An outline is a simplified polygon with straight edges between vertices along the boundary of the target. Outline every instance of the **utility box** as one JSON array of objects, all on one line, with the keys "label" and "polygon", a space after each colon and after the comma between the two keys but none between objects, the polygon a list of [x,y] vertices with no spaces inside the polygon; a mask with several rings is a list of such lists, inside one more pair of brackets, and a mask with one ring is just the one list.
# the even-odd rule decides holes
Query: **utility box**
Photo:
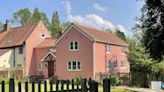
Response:
[{"label": "utility box", "polygon": [[159,81],[151,81],[151,88],[157,90],[161,89],[161,83],[163,82]]}]

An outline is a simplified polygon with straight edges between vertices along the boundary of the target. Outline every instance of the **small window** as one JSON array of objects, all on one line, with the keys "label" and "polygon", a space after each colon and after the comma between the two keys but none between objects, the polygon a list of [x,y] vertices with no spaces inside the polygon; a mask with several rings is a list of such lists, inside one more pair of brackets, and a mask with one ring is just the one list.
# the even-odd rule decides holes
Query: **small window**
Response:
[{"label": "small window", "polygon": [[121,67],[126,67],[126,62],[125,61],[121,61]]},{"label": "small window", "polygon": [[107,68],[112,68],[112,63],[109,59],[107,62]]},{"label": "small window", "polygon": [[106,52],[110,52],[110,45],[108,43],[106,46]]},{"label": "small window", "polygon": [[45,39],[46,37],[44,33],[41,33],[40,36],[42,39]]},{"label": "small window", "polygon": [[118,61],[116,61],[118,60],[114,61],[114,68],[117,68],[118,66]]},{"label": "small window", "polygon": [[38,66],[38,70],[41,71],[42,71],[42,63],[39,63]]},{"label": "small window", "polygon": [[124,47],[122,47],[121,50],[122,53],[125,53],[126,52],[126,48]]},{"label": "small window", "polygon": [[19,49],[19,54],[23,54],[23,46],[20,46]]},{"label": "small window", "polygon": [[71,61],[69,62],[68,62],[67,66],[67,70],[72,71],[76,71],[81,70],[81,63],[77,61]]},{"label": "small window", "polygon": [[79,45],[77,41],[72,41],[71,43],[70,41],[70,46],[69,47],[70,51],[77,51],[79,49]]}]

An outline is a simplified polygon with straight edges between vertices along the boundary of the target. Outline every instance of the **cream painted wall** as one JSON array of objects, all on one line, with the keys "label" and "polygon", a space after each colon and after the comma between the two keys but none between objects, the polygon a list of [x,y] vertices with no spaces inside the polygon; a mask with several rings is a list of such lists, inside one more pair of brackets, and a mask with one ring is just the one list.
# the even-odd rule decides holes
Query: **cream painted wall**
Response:
[{"label": "cream painted wall", "polygon": [[[1,56],[0,57],[0,68],[13,68],[14,66],[14,50],[12,47],[12,49],[5,53]],[[24,68],[25,60],[25,46],[23,49],[23,53],[21,54],[19,54],[19,47],[16,47],[15,50],[15,67],[18,67],[18,64],[21,64],[21,68]]]},{"label": "cream painted wall", "polygon": [[14,54],[12,49],[2,55],[1,57],[0,55],[0,68],[9,68],[13,66],[13,54]]}]

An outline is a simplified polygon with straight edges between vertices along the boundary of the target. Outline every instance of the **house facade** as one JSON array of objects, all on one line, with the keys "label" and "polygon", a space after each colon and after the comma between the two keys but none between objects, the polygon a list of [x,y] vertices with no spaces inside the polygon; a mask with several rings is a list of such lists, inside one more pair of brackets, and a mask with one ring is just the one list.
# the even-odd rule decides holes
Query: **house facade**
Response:
[{"label": "house facade", "polygon": [[34,57],[35,53],[35,47],[39,45],[41,43],[47,38],[49,38],[51,37],[48,31],[44,25],[41,21],[36,24],[33,24],[25,26],[13,28],[11,28],[10,23],[7,21],[5,26],[3,30],[0,31],[0,75],[3,76],[7,76],[11,77],[11,71],[15,70],[14,71],[15,75],[17,75],[18,78],[22,78],[24,76],[28,76],[35,75],[35,69],[36,65],[35,60],[36,58]]},{"label": "house facade", "polygon": [[96,75],[100,73],[106,73],[111,74],[116,73],[128,75],[130,72],[130,68],[128,60],[127,61],[128,44],[115,35],[116,34],[101,31],[84,26],[76,24],[72,24],[66,31],[55,43],[56,51],[55,55],[49,55],[56,59],[54,59],[53,67],[55,70],[53,74],[59,79],[70,79],[78,77],[85,78],[96,78]]}]

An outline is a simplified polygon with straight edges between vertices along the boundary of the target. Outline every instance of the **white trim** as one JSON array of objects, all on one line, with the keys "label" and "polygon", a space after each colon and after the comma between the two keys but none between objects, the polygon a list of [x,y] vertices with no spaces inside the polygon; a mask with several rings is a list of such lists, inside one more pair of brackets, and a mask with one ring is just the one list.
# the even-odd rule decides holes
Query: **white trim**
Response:
[{"label": "white trim", "polygon": [[[74,51],[79,51],[79,48],[80,46],[78,41],[70,41],[69,44],[69,51],[73,52]],[[78,48],[76,49],[72,48],[74,49],[70,49],[71,45],[70,43],[72,42],[74,43],[77,42]],[[73,43],[73,45],[74,45],[74,44]]]},{"label": "white trim", "polygon": [[[41,32],[43,33],[40,33],[40,37],[41,39],[45,39],[46,37],[45,33]],[[44,38],[43,36],[44,34]]]},{"label": "white trim", "polygon": [[94,42],[93,45],[93,75],[94,79],[96,79],[95,72],[95,43],[97,42]]},{"label": "white trim", "polygon": [[56,58],[56,57],[51,51],[47,51],[49,52],[45,55],[44,56],[41,60],[43,62],[46,57],[50,54],[54,57]]},{"label": "white trim", "polygon": [[70,31],[70,29],[74,27],[76,30],[82,34],[87,38],[92,41],[93,41],[92,37],[91,37],[87,35],[77,27],[73,24],[64,32],[64,34],[55,42],[55,46],[66,34]]},{"label": "white trim", "polygon": [[[72,61],[68,61],[67,64],[67,70],[68,72],[72,72],[73,70],[73,72],[78,71],[82,71],[82,63],[80,61],[76,60],[70,60]],[[72,62],[76,62],[76,69],[74,71],[73,67],[73,63]],[[71,67],[73,69],[68,69],[69,66],[68,65],[69,62],[71,62]],[[80,69],[78,69],[78,62],[80,62]]]}]

